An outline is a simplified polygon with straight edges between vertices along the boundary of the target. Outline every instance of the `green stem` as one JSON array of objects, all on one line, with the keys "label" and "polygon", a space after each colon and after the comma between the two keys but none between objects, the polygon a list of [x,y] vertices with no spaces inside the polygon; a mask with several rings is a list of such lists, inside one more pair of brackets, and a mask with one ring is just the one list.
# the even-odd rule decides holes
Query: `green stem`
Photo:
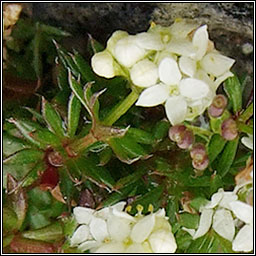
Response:
[{"label": "green stem", "polygon": [[244,109],[244,112],[240,115],[238,119],[240,122],[244,122],[245,123],[253,114],[253,103],[251,103],[245,111]]},{"label": "green stem", "polygon": [[186,122],[185,125],[188,129],[192,130],[194,134],[199,136],[206,140],[207,141],[209,141],[210,137],[214,134],[211,131],[195,126],[187,124]]},{"label": "green stem", "polygon": [[116,122],[119,118],[129,110],[131,106],[135,103],[139,96],[139,94],[136,90],[132,90],[130,94],[119,104],[113,108],[103,121],[101,122],[103,125],[110,126]]}]

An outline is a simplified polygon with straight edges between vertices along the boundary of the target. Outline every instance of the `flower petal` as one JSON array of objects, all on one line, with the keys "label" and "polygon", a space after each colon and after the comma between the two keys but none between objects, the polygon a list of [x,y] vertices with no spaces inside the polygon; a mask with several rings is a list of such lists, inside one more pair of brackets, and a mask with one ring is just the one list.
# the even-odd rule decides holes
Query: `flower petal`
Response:
[{"label": "flower petal", "polygon": [[144,59],[135,64],[130,71],[130,74],[132,82],[136,85],[140,87],[148,87],[153,85],[156,84],[156,83],[158,79],[158,69],[156,65],[152,62],[147,59]]},{"label": "flower petal", "polygon": [[168,98],[165,104],[165,109],[167,117],[173,126],[174,125],[178,124],[184,121],[186,116],[187,110],[187,103],[185,99],[181,96],[172,96]]},{"label": "flower petal", "polygon": [[236,236],[232,244],[232,250],[234,251],[238,251],[249,252],[253,250],[253,226],[251,225],[246,225],[242,227]]},{"label": "flower petal", "polygon": [[139,97],[138,101],[136,103],[137,106],[149,107],[156,106],[160,104],[164,103],[169,96],[169,93],[168,86],[167,86],[163,84],[158,84],[144,90]]},{"label": "flower petal", "polygon": [[205,54],[207,50],[208,44],[208,38],[207,25],[206,25],[199,27],[195,32],[193,36],[192,42],[194,47],[197,49],[196,55],[195,55],[194,59],[198,60],[202,59],[202,58]]},{"label": "flower petal", "polygon": [[222,83],[228,78],[233,76],[235,75],[231,72],[229,71],[225,73],[217,78],[214,82],[215,89],[217,89],[221,83]]},{"label": "flower petal", "polygon": [[198,27],[198,24],[189,22],[185,20],[181,19],[182,20],[176,20],[170,27],[170,31],[173,37],[178,38],[183,38],[187,37],[188,34]]},{"label": "flower petal", "polygon": [[97,241],[93,240],[90,240],[86,241],[82,243],[78,246],[78,249],[83,252],[84,252],[93,248],[98,247],[100,243]]},{"label": "flower petal", "polygon": [[230,212],[230,211],[223,209],[218,209],[215,213],[213,217],[213,229],[221,236],[230,241],[232,241],[235,233],[235,226],[234,221]]},{"label": "flower petal", "polygon": [[143,246],[141,245],[143,244],[138,243],[134,243],[132,244],[126,249],[125,253],[146,253],[146,252]]},{"label": "flower petal", "polygon": [[213,213],[214,211],[211,209],[204,209],[202,212],[199,223],[199,226],[196,232],[193,237],[194,240],[206,234],[210,228],[212,223],[212,219]]},{"label": "flower petal", "polygon": [[131,237],[132,240],[137,243],[141,243],[148,238],[154,227],[155,223],[155,215],[153,214],[149,214],[151,215],[146,216],[141,219],[133,226],[130,237]]},{"label": "flower petal", "polygon": [[80,224],[89,224],[93,216],[93,212],[94,214],[95,210],[89,208],[83,207],[75,207],[73,211],[76,221]]},{"label": "flower petal", "polygon": [[174,237],[172,233],[165,230],[159,229],[151,234],[149,238],[149,242],[154,253],[174,253],[176,250],[177,249],[177,245]]},{"label": "flower petal", "polygon": [[196,54],[196,49],[193,45],[190,40],[186,39],[181,39],[173,38],[167,46],[168,47],[166,47],[169,52],[174,53],[178,55],[185,56],[189,57],[194,58]]},{"label": "flower petal", "polygon": [[223,192],[225,191],[222,190],[220,188],[218,192],[213,194],[211,198],[211,200],[208,204],[203,207],[203,208],[210,209],[215,208],[219,203],[223,196]]},{"label": "flower petal", "polygon": [[163,49],[164,48],[164,44],[162,42],[160,34],[152,33],[143,32],[136,35],[136,42],[138,45],[138,46],[147,50],[156,50],[158,51]]},{"label": "flower petal", "polygon": [[70,240],[70,244],[72,246],[70,247],[75,246],[87,240],[89,236],[89,227],[86,225],[82,225],[78,227],[74,233]]},{"label": "flower petal", "polygon": [[216,77],[220,76],[229,71],[233,64],[234,64],[235,60],[220,54],[216,52],[211,52],[204,56],[201,62],[201,65],[204,70],[208,73]]},{"label": "flower petal", "polygon": [[219,206],[227,209],[231,210],[230,203],[236,201],[238,198],[238,196],[232,192],[225,192],[224,191],[223,196],[219,203]]},{"label": "flower petal", "polygon": [[114,64],[114,60],[110,53],[108,51],[105,51],[101,52],[95,53],[91,60],[91,65],[93,70],[97,75],[108,78],[111,78],[115,76]]},{"label": "flower petal", "polygon": [[107,237],[110,235],[108,233],[106,221],[100,218],[94,217],[93,218],[90,223],[89,228],[90,228],[90,232],[93,237],[96,241],[102,241]]},{"label": "flower petal", "polygon": [[141,59],[146,55],[146,51],[142,48],[139,47],[136,43],[135,37],[133,36],[128,36],[121,39],[116,43],[114,51],[114,56],[120,64],[126,67],[130,67],[135,64],[135,63]]},{"label": "flower petal", "polygon": [[159,74],[160,81],[168,85],[177,85],[181,79],[182,76],[179,69],[177,62],[174,59],[167,57],[163,59],[162,59],[159,65],[159,70],[158,68]]},{"label": "flower petal", "polygon": [[248,223],[253,223],[253,208],[252,206],[241,201],[234,201],[229,204],[231,209],[236,216],[238,218],[244,222],[250,224]]},{"label": "flower petal", "polygon": [[125,250],[123,244],[120,242],[109,242],[111,243],[107,243],[100,246],[97,250],[93,251],[93,253],[124,253]]},{"label": "flower petal", "polygon": [[117,217],[113,215],[110,215],[107,221],[108,231],[110,235],[111,239],[115,240],[116,241],[122,241],[129,236],[131,229],[130,223],[132,223],[126,219]]},{"label": "flower petal", "polygon": [[181,56],[179,60],[179,66],[181,71],[186,75],[190,77],[193,77],[196,71],[196,62],[192,59],[188,57],[184,56]]},{"label": "flower petal", "polygon": [[114,51],[116,43],[121,39],[129,36],[129,35],[126,31],[118,30],[117,31],[116,30],[108,40],[107,43],[107,50],[111,52],[112,55],[114,55]]},{"label": "flower petal", "polygon": [[109,207],[112,209],[114,209],[118,211],[123,211],[126,204],[126,202],[125,201],[121,201]]},{"label": "flower petal", "polygon": [[241,142],[248,148],[252,150],[253,150],[253,135],[248,134],[248,136],[246,137],[242,137]]},{"label": "flower petal", "polygon": [[112,211],[113,215],[119,218],[121,218],[125,220],[127,220],[131,222],[135,222],[135,218],[129,214],[125,212],[121,211],[118,211],[118,210],[114,208]]},{"label": "flower petal", "polygon": [[190,98],[194,100],[200,99],[204,97],[208,94],[210,90],[209,87],[204,81],[193,78],[185,78],[180,81],[179,87],[181,95],[186,96],[184,97]]}]

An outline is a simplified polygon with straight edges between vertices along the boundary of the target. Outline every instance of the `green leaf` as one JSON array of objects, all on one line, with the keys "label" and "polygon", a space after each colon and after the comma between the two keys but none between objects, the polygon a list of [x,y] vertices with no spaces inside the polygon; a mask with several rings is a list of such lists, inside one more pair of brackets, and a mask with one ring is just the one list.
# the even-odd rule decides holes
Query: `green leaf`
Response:
[{"label": "green leaf", "polygon": [[106,165],[111,159],[113,155],[113,152],[110,147],[106,147],[105,149],[100,152],[99,153],[99,157],[100,161],[99,165],[102,166]]},{"label": "green leaf", "polygon": [[[184,253],[183,251],[188,249],[188,248],[193,240],[192,239],[191,235],[189,235],[189,233],[183,230],[179,229],[175,236],[176,240],[176,241],[178,248],[176,252],[177,253]],[[178,250],[182,250],[181,252]],[[193,252],[195,253],[198,251]]]},{"label": "green leaf", "polygon": [[31,239],[49,242],[53,242],[58,241],[63,238],[63,230],[62,225],[58,222],[54,222],[56,223],[50,224],[50,225],[36,230],[32,230],[26,231],[22,233],[22,237],[26,238]]},{"label": "green leaf", "polygon": [[78,98],[72,93],[69,101],[68,108],[68,135],[71,137],[75,136],[79,121],[81,108],[81,104]]},{"label": "green leaf", "polygon": [[42,35],[41,30],[39,23],[36,23],[36,30],[34,39],[33,44],[33,58],[34,56],[33,62],[36,75],[39,80],[41,80],[43,71],[42,59],[40,45]]},{"label": "green leaf", "polygon": [[34,109],[33,108],[25,107],[23,108],[30,112],[33,116],[33,117],[37,119],[37,121],[41,123],[41,124],[45,124],[45,121],[42,115]]},{"label": "green leaf", "polygon": [[210,188],[211,194],[215,193],[215,191],[216,193],[218,189],[223,187],[223,182],[221,176],[217,174],[218,175],[213,175],[215,176],[211,179]]},{"label": "green leaf", "polygon": [[253,129],[253,124],[251,125],[240,122],[237,122],[237,125],[238,131],[253,135],[254,127]]},{"label": "green leaf", "polygon": [[58,28],[48,25],[44,24],[40,24],[41,31],[47,33],[47,34],[52,36],[56,36],[67,37],[72,35],[68,32],[62,30]]},{"label": "green leaf", "polygon": [[162,185],[160,185],[140,197],[134,201],[131,205],[132,207],[131,214],[135,214],[137,211],[136,206],[138,205],[142,205],[143,207],[143,214],[147,213],[148,211],[148,207],[151,203],[153,205],[155,209],[159,209],[158,208],[160,205],[161,201],[161,197],[164,190],[164,186]]},{"label": "green leaf", "polygon": [[183,213],[179,215],[179,224],[180,222],[181,226],[183,226],[190,229],[196,229],[198,228],[199,220],[200,219],[199,215],[187,213]]},{"label": "green leaf", "polygon": [[2,245],[4,249],[6,247],[9,246],[12,241],[14,237],[13,233],[12,235],[10,235],[3,237],[3,242]]},{"label": "green leaf", "polygon": [[216,118],[210,116],[210,126],[212,130],[214,133],[221,134],[221,126],[224,120],[228,119],[230,116],[230,114],[228,110],[225,110],[221,116]]},{"label": "green leaf", "polygon": [[241,122],[246,122],[253,114],[253,103],[251,103],[242,113],[239,117],[238,120]]},{"label": "green leaf", "polygon": [[176,197],[174,196],[169,196],[168,198],[166,210],[167,216],[169,217],[169,221],[172,225],[176,223],[177,223],[176,213],[177,215],[179,208],[179,203]]},{"label": "green leaf", "polygon": [[67,70],[62,63],[59,63],[57,59],[56,61],[56,68],[57,78],[57,82],[58,86],[60,89],[61,90],[69,91],[68,77],[68,73]]},{"label": "green leaf", "polygon": [[75,50],[74,55],[71,55],[71,56],[79,71],[82,77],[82,78],[85,82],[89,82],[96,81],[97,79],[96,75],[93,72],[90,66],[84,58],[76,51]]},{"label": "green leaf", "polygon": [[63,218],[62,220],[64,224],[63,231],[64,235],[67,237],[71,237],[73,234],[78,225],[79,225],[74,217],[75,216],[69,216],[71,217]]},{"label": "green leaf", "polygon": [[157,140],[161,140],[167,136],[169,128],[170,128],[170,126],[169,122],[168,122],[164,120],[163,120],[159,122],[158,122],[154,128],[153,133],[154,138]]},{"label": "green leaf", "polygon": [[205,198],[201,197],[198,197],[194,198],[192,201],[191,199],[190,206],[192,207],[196,210],[199,211],[200,207],[206,205],[209,201]]},{"label": "green leaf", "polygon": [[12,208],[16,214],[17,218],[16,224],[16,228],[18,231],[21,227],[25,218],[27,211],[27,204],[26,195],[24,190],[18,183],[13,176],[9,175],[7,177],[7,190],[10,195],[8,195],[8,201],[10,201],[12,205]]},{"label": "green leaf", "polygon": [[15,153],[21,150],[28,148],[30,148],[30,145],[21,139],[15,137],[11,135],[6,132],[3,132],[3,153],[4,157]]},{"label": "green leaf", "polygon": [[3,207],[3,216],[2,214],[3,222],[3,230],[4,234],[9,233],[10,233],[16,229],[17,229],[17,217],[15,213],[12,209],[5,207]]},{"label": "green leaf", "polygon": [[208,155],[210,162],[211,164],[221,152],[223,149],[227,141],[221,136],[218,134],[214,134],[211,138],[209,143],[208,146]]},{"label": "green leaf", "polygon": [[129,128],[127,132],[127,136],[128,135],[133,138],[136,142],[143,144],[149,144],[149,145],[154,143],[155,141],[155,140],[151,133],[145,131],[137,128]]},{"label": "green leaf", "polygon": [[65,136],[65,132],[63,126],[63,122],[59,114],[58,113],[48,101],[47,102],[43,96],[42,98],[42,112],[45,120],[50,128],[55,134],[61,138],[62,138]]},{"label": "green leaf", "polygon": [[121,188],[128,186],[133,183],[137,181],[139,179],[145,174],[146,174],[148,170],[144,168],[141,169],[131,174],[118,180],[115,185],[114,188],[118,190]]},{"label": "green leaf", "polygon": [[89,49],[90,51],[90,47],[92,49],[93,53],[96,53],[104,50],[104,46],[101,44],[96,40],[89,34],[89,39],[88,43]]},{"label": "green leaf", "polygon": [[236,113],[242,109],[242,94],[241,85],[239,80],[237,76],[234,75],[233,77],[229,77],[224,83],[224,89],[226,93],[228,96],[233,108],[234,113]]},{"label": "green leaf", "polygon": [[4,164],[7,165],[14,165],[18,166],[19,165],[23,165],[37,162],[39,160],[43,159],[44,152],[32,149],[24,149],[10,156],[3,161]]},{"label": "green leaf", "polygon": [[237,150],[239,139],[240,138],[237,138],[233,140],[228,142],[227,143],[218,161],[217,166],[217,173],[222,177],[223,177],[228,173],[233,162],[234,161]]},{"label": "green leaf", "polygon": [[29,201],[30,205],[34,205],[33,206],[38,208],[39,209],[44,209],[48,207],[52,204],[52,198],[50,192],[41,190],[37,187],[29,191],[28,193]]}]

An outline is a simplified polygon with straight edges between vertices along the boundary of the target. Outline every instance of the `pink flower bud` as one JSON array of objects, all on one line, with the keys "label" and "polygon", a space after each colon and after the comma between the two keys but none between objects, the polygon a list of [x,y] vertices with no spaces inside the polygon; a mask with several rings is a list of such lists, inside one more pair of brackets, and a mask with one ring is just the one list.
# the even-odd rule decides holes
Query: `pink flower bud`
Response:
[{"label": "pink flower bud", "polygon": [[231,140],[235,139],[238,135],[238,131],[236,123],[232,118],[228,118],[230,119],[227,119],[222,123],[221,128],[221,135],[227,140]]},{"label": "pink flower bud", "polygon": [[183,125],[174,125],[176,126],[172,126],[169,130],[169,138],[173,141],[179,143],[181,142],[182,138],[182,134],[186,129],[187,128]]},{"label": "pink flower bud", "polygon": [[188,149],[194,142],[194,135],[192,131],[187,130],[185,131],[184,131],[182,135],[182,139],[181,141],[177,143],[178,147],[182,149]]},{"label": "pink flower bud", "polygon": [[190,152],[190,155],[193,160],[198,161],[202,161],[207,154],[206,151],[205,145],[201,143],[197,143],[195,144],[194,144]]},{"label": "pink flower bud", "polygon": [[208,167],[209,163],[209,159],[207,155],[206,154],[202,160],[197,160],[193,159],[192,164],[195,169],[200,170],[201,170],[201,171],[206,169]]},{"label": "pink flower bud", "polygon": [[225,96],[220,94],[218,96],[217,94],[213,100],[212,104],[209,106],[208,110],[208,114],[213,117],[218,117],[222,115],[227,105],[227,100]]}]

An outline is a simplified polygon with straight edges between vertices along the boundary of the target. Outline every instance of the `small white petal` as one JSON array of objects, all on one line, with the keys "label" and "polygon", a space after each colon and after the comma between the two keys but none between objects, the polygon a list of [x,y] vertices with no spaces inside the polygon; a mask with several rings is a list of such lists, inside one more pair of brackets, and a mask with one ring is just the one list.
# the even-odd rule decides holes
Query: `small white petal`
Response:
[{"label": "small white petal", "polygon": [[87,240],[89,236],[89,227],[86,225],[82,225],[78,227],[71,238],[70,241],[71,246],[74,246],[79,244]]},{"label": "small white petal", "polygon": [[186,75],[190,77],[193,77],[196,71],[196,62],[192,59],[188,57],[184,56],[181,56],[179,60],[179,66],[181,71]]},{"label": "small white petal", "polygon": [[118,211],[123,211],[126,204],[126,202],[125,201],[121,201],[109,207],[112,209],[114,209]]},{"label": "small white petal", "polygon": [[99,52],[95,54],[94,55],[91,60],[91,65],[93,70],[97,75],[108,78],[111,78],[115,76],[114,64],[114,60],[110,53],[106,51],[102,51],[104,52]]},{"label": "small white petal", "polygon": [[160,34],[152,33],[143,32],[136,35],[136,43],[137,43],[139,47],[149,50],[156,50],[158,51],[163,49],[164,48],[164,44],[162,42]]},{"label": "small white petal", "polygon": [[235,251],[245,252],[249,252],[253,250],[253,244],[254,246],[253,239],[253,226],[251,225],[247,225],[243,226],[236,236],[232,244],[232,250]]},{"label": "small white petal", "polygon": [[76,221],[80,224],[89,224],[93,216],[93,212],[94,214],[95,210],[89,208],[83,207],[75,207],[73,211]]},{"label": "small white petal", "polygon": [[208,209],[211,208],[211,209],[217,206],[221,200],[223,196],[223,190],[221,191],[220,189],[218,192],[213,194],[211,198],[211,200],[208,204],[203,207]]},{"label": "small white petal", "polygon": [[120,242],[109,242],[111,243],[104,244],[100,246],[97,250],[93,251],[93,253],[124,253],[125,250],[123,244]]},{"label": "small white petal", "polygon": [[198,27],[198,24],[189,22],[185,20],[177,20],[179,21],[175,21],[170,27],[170,31],[173,37],[178,38],[183,38],[187,37],[188,34]]},{"label": "small white petal", "polygon": [[78,248],[79,250],[83,252],[99,246],[100,243],[96,241],[92,240],[91,240],[84,242],[79,245]]},{"label": "small white petal", "polygon": [[156,65],[152,62],[147,59],[144,59],[135,64],[130,71],[130,74],[132,82],[136,85],[140,87],[148,87],[153,85],[156,84],[156,83],[158,79],[158,69]]},{"label": "small white petal", "polygon": [[204,70],[208,73],[212,75],[217,77],[222,75],[227,72],[231,68],[235,61],[235,60],[220,54],[216,52],[211,52],[204,56],[204,57],[201,62],[201,65]]},{"label": "small white petal", "polygon": [[121,39],[116,43],[114,51],[114,56],[120,64],[126,67],[130,67],[135,64],[135,63],[141,59],[146,55],[146,51],[142,48],[139,47],[136,43],[135,37],[133,36],[128,36],[126,37]]},{"label": "small white petal", "polygon": [[183,230],[187,232],[193,237],[194,236],[196,231],[194,230],[196,229],[189,229],[185,227],[182,227],[182,231]]},{"label": "small white petal", "polygon": [[155,215],[153,214],[149,214],[151,215],[146,216],[141,219],[133,226],[130,237],[134,242],[141,243],[146,240],[152,231],[155,224]]},{"label": "small white petal", "polygon": [[146,252],[143,246],[141,245],[143,244],[138,243],[134,243],[128,247],[125,252],[126,253],[146,253]]},{"label": "small white petal", "polygon": [[127,213],[122,211],[120,211],[114,208],[112,212],[113,215],[119,218],[121,218],[127,220],[131,222],[135,222],[135,218]]},{"label": "small white petal", "polygon": [[181,79],[182,75],[181,74],[177,63],[174,59],[166,57],[160,62],[158,70],[159,72],[160,81],[168,85],[177,85]]},{"label": "small white petal", "polygon": [[163,229],[169,232],[173,231],[172,230],[171,226],[167,219],[165,217],[161,217],[157,216],[156,215],[155,224],[153,231],[156,231],[158,229]]},{"label": "small white petal", "polygon": [[155,216],[158,217],[165,217],[165,215],[166,213],[164,208],[159,209],[156,213],[155,211]]},{"label": "small white petal", "polygon": [[250,224],[248,223],[253,223],[253,208],[252,206],[241,201],[234,201],[229,204],[231,209],[236,216],[238,218],[244,222]]},{"label": "small white petal", "polygon": [[205,54],[207,50],[208,44],[208,38],[207,25],[205,25],[200,27],[195,31],[192,41],[194,48],[195,46],[197,50],[195,58],[197,60],[203,59],[202,58]]},{"label": "small white petal", "polygon": [[139,97],[138,101],[136,103],[137,106],[149,107],[156,106],[160,104],[164,103],[169,96],[169,93],[168,86],[167,86],[163,84],[158,84],[144,90]]},{"label": "small white petal", "polygon": [[200,99],[204,97],[208,94],[210,90],[209,87],[204,81],[193,78],[186,78],[182,79],[179,85],[180,93],[185,97],[190,98],[194,100]]},{"label": "small white petal", "polygon": [[241,142],[248,148],[252,150],[253,150],[253,135],[248,134],[248,136],[246,137],[242,137]]},{"label": "small white petal", "polygon": [[94,216],[97,217],[101,218],[105,220],[107,220],[108,216],[109,216],[110,208],[111,207],[107,207],[103,208],[95,212]]},{"label": "small white petal", "polygon": [[174,125],[178,124],[184,121],[187,113],[187,103],[183,96],[172,96],[168,98],[165,104],[165,109],[167,117],[173,126]]},{"label": "small white petal", "polygon": [[227,209],[231,210],[230,203],[236,201],[238,198],[238,196],[232,192],[225,192],[224,191],[223,196],[219,203],[219,206]]},{"label": "small white petal", "polygon": [[235,233],[235,228],[234,221],[230,212],[230,211],[223,209],[218,209],[215,213],[213,217],[213,228],[216,232],[217,233],[224,238],[230,241],[232,241]]},{"label": "small white petal", "polygon": [[102,241],[107,237],[110,235],[108,233],[106,221],[100,218],[94,217],[93,218],[90,223],[89,228],[90,228],[90,232],[93,237],[96,241]]},{"label": "small white petal", "polygon": [[107,221],[108,231],[110,235],[111,239],[115,240],[116,241],[122,241],[129,236],[131,230],[130,221],[127,220],[122,218],[117,217],[113,215],[110,215]]},{"label": "small white petal", "polygon": [[167,47],[166,47],[169,52],[174,53],[178,55],[185,56],[189,57],[194,58],[196,54],[196,49],[193,45],[190,40],[186,39],[177,39],[175,38],[171,40]]},{"label": "small white petal", "polygon": [[218,88],[220,84],[224,82],[227,78],[234,76],[235,75],[231,72],[229,71],[225,73],[217,78],[214,82],[215,90]]},{"label": "small white petal", "polygon": [[119,40],[123,38],[128,37],[129,34],[128,33],[124,31],[118,30],[117,32],[116,30],[108,40],[107,43],[107,50],[111,52],[112,55],[114,55],[114,49],[116,44]]},{"label": "small white petal", "polygon": [[172,233],[165,230],[161,230],[161,229],[152,233],[149,238],[149,242],[154,253],[173,253],[176,251],[177,247],[177,245],[174,237]]},{"label": "small white petal", "polygon": [[213,213],[214,211],[211,209],[204,209],[202,212],[199,223],[199,226],[196,232],[193,237],[194,240],[206,234],[210,228],[212,223],[212,219]]}]

